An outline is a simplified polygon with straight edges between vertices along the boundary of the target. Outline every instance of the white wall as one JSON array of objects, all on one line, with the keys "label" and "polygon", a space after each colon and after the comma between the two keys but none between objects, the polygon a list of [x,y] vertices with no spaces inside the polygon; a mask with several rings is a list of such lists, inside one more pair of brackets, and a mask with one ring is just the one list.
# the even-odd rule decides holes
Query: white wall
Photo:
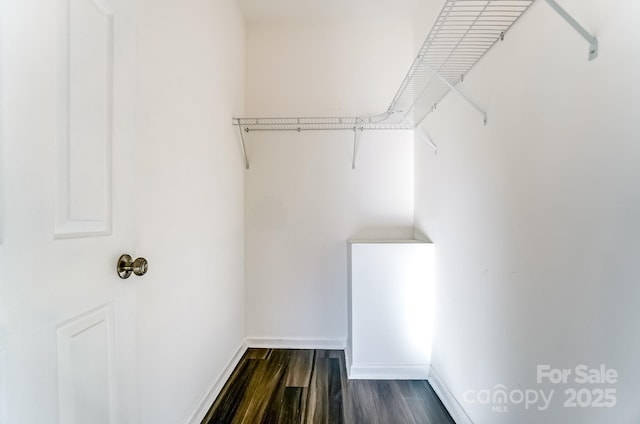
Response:
[{"label": "white wall", "polygon": [[[640,358],[640,292],[638,258],[640,254],[640,82],[640,30],[637,23],[640,12],[640,3],[630,0],[596,1],[563,0],[562,5],[600,39],[600,55],[594,62],[587,62],[587,43],[544,2],[538,2],[465,79],[462,89],[489,112],[489,126],[484,128],[476,112],[456,96],[448,96],[424,125],[440,149],[436,156],[422,139],[416,136],[416,226],[436,243],[438,304],[433,356],[433,367],[476,424],[635,423],[639,422]],[[618,405],[615,409],[563,409],[565,386],[537,386],[536,364],[570,368],[580,364],[617,368],[620,378],[617,388]],[[493,413],[490,406],[464,403],[465,390],[491,388],[502,383],[509,389],[557,389],[551,410],[545,413],[511,405],[509,414]]]},{"label": "white wall", "polygon": [[137,199],[138,254],[147,257],[150,265],[149,274],[130,283],[139,285],[138,306],[140,409],[142,423],[179,423],[192,411],[239,346],[244,335],[243,252],[243,196],[244,172],[241,152],[231,120],[232,116],[243,114],[244,22],[234,0],[140,0],[139,5],[139,64],[138,119],[139,125]]},{"label": "white wall", "polygon": [[[316,339],[346,339],[346,289],[347,273],[346,240],[351,237],[411,237],[413,221],[413,146],[411,132],[364,132],[355,171],[351,170],[352,132],[348,132],[249,133],[247,139],[251,169],[245,175],[246,315],[247,334],[249,338]],[[413,58],[411,20],[388,21],[329,21],[252,23],[247,26],[246,47],[246,111],[248,116],[348,116],[379,113],[386,109]]]}]

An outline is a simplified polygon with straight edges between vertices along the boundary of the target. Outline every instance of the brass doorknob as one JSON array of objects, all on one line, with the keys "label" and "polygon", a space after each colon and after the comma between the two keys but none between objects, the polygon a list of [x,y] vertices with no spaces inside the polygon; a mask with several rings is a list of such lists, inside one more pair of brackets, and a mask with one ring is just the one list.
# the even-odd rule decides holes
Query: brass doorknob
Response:
[{"label": "brass doorknob", "polygon": [[127,254],[123,254],[119,259],[117,263],[117,273],[121,279],[126,279],[133,273],[138,276],[142,276],[147,272],[148,268],[148,263],[146,259],[142,257],[133,260],[131,256]]}]

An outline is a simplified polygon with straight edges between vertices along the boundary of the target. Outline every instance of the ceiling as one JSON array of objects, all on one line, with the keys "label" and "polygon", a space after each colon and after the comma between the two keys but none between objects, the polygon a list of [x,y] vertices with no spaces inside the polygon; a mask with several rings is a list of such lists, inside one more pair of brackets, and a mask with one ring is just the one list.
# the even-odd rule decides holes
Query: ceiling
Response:
[{"label": "ceiling", "polygon": [[403,18],[411,18],[427,7],[433,7],[435,2],[440,6],[441,0],[238,0],[247,22],[275,21],[310,20],[317,19],[382,18],[386,19]]}]

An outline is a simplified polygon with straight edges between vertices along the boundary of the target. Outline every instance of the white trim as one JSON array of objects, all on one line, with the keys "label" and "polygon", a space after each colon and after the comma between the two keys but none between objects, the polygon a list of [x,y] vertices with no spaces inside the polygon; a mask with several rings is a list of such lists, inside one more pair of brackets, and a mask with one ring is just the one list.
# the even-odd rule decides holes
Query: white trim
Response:
[{"label": "white trim", "polygon": [[350,365],[348,373],[348,379],[381,380],[426,380],[429,374],[429,365]]},{"label": "white trim", "polygon": [[287,349],[316,349],[339,350],[344,350],[346,346],[346,339],[298,338],[276,338],[256,337],[246,338],[247,345],[252,348],[264,348]]},{"label": "white trim", "polygon": [[[6,89],[4,86],[4,74],[3,67],[0,67],[0,217],[0,247],[3,243],[4,222],[6,218],[4,199],[5,197],[5,186],[7,179],[5,172],[5,136],[5,132],[6,122],[5,124],[6,109],[8,106],[4,100],[6,97],[4,93]],[[4,31],[0,30],[0,63],[5,63],[7,59],[3,49],[5,36]],[[0,27],[7,27],[3,18],[8,15],[5,12],[5,0],[0,0]],[[4,417],[0,414],[0,423],[5,423]]]},{"label": "white trim", "polygon": [[351,357],[352,359],[351,352],[349,346],[350,345],[347,345],[344,352],[345,356],[345,364],[347,373],[347,377],[348,379],[352,379],[351,374],[351,368],[352,364]]},{"label": "white trim", "polygon": [[428,380],[430,384],[451,416],[454,420],[456,424],[474,424],[467,414],[462,406],[458,401],[453,394],[436,373],[432,366],[430,366]]},{"label": "white trim", "polygon": [[7,352],[5,347],[0,345],[0,423],[8,423],[7,414],[7,397],[8,393],[7,372]]},{"label": "white trim", "polygon": [[183,424],[200,424],[215,401],[227,381],[240,361],[242,357],[248,348],[246,340],[243,340],[233,356],[222,371],[215,379],[203,396],[197,404],[193,412],[184,419],[182,421]]}]

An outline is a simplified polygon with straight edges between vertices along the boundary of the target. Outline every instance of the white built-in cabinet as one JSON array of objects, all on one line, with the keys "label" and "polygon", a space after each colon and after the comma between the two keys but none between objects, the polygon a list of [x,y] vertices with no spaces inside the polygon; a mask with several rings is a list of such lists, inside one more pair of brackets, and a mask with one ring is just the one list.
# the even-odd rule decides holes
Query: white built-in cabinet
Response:
[{"label": "white built-in cabinet", "polygon": [[426,379],[429,369],[432,332],[434,244],[413,240],[386,241],[378,240],[370,241],[348,240],[348,336],[346,357],[349,379]]}]

